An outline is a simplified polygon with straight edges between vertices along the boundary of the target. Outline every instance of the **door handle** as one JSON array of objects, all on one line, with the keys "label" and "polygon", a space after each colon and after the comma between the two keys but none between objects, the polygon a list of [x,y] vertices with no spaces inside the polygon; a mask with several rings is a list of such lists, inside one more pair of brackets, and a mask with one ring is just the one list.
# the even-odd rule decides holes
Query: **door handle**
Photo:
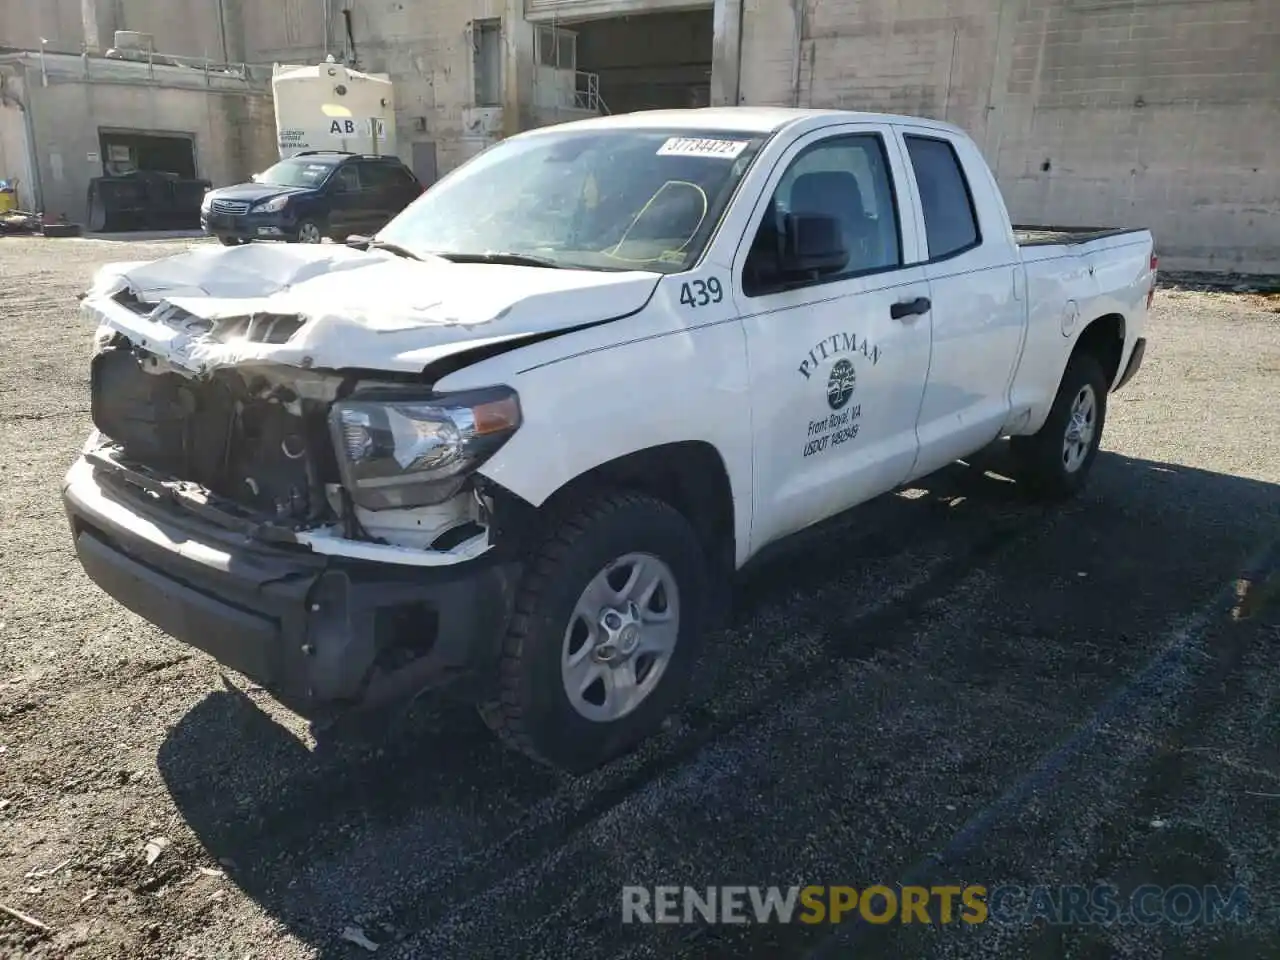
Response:
[{"label": "door handle", "polygon": [[900,320],[910,316],[923,315],[931,310],[931,299],[924,297],[919,297],[913,300],[891,304],[890,313],[892,319]]}]

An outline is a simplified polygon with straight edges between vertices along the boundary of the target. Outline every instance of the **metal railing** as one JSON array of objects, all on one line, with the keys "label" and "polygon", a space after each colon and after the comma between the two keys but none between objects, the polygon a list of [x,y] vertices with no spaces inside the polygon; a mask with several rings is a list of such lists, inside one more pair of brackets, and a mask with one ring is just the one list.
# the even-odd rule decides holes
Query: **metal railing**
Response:
[{"label": "metal railing", "polygon": [[43,47],[30,51],[16,51],[2,58],[6,60],[15,60],[34,66],[39,72],[41,85],[47,86],[52,81],[173,83],[180,86],[212,86],[225,82],[270,88],[271,67],[242,63],[223,63],[211,58],[201,58],[167,54],[146,50],[130,50],[127,55],[104,56],[83,50],[79,53],[48,51]]},{"label": "metal railing", "polygon": [[601,97],[599,87],[599,74],[585,71],[575,71],[575,89],[573,106],[577,109],[587,110],[599,114],[608,115],[610,112],[607,105]]}]

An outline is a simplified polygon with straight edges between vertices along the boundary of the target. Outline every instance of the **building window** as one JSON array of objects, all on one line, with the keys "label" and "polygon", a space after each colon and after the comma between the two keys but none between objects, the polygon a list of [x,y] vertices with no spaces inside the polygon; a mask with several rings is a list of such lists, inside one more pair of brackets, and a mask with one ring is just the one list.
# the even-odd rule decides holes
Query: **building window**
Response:
[{"label": "building window", "polygon": [[570,31],[546,27],[539,27],[537,33],[537,61],[541,66],[561,70],[576,70],[576,34]]},{"label": "building window", "polygon": [[475,105],[480,106],[500,106],[502,102],[502,58],[501,21],[497,19],[473,20],[472,36],[474,60],[473,64]]}]

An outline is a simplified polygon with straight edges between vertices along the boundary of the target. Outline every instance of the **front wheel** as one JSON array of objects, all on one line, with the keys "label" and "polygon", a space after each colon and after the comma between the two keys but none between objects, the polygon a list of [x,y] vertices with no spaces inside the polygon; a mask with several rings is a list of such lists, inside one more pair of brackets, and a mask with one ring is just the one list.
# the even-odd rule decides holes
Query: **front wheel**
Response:
[{"label": "front wheel", "polygon": [[238,246],[248,242],[243,239],[236,237],[223,235],[219,235],[217,238],[220,244],[224,246]]},{"label": "front wheel", "polygon": [[316,222],[309,220],[304,220],[298,225],[297,232],[297,238],[300,243],[317,244],[322,241],[324,234],[320,227]]},{"label": "front wheel", "polygon": [[1033,493],[1048,499],[1060,499],[1074,495],[1083,488],[1098,452],[1105,420],[1108,383],[1099,362],[1089,354],[1078,354],[1069,361],[1049,415],[1041,429],[1035,435],[1012,438],[1012,448],[1021,465],[1021,478]]},{"label": "front wheel", "polygon": [[621,492],[590,500],[567,518],[532,557],[500,659],[499,696],[479,706],[482,718],[507,744],[544,763],[577,773],[592,769],[625,752],[656,731],[684,693],[700,639],[706,567],[700,545],[690,525],[678,511],[662,501],[641,494]]}]

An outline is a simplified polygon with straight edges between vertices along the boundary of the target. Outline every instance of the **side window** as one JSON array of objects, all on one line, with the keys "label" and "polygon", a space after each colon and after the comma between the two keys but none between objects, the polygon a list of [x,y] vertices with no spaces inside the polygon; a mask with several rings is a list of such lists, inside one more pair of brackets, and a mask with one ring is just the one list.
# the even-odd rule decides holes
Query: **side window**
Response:
[{"label": "side window", "polygon": [[407,190],[417,186],[417,181],[413,174],[406,168],[402,166],[389,166],[389,172],[390,184],[398,189]]},{"label": "side window", "polygon": [[827,282],[858,274],[893,268],[902,264],[900,233],[892,179],[882,138],[874,133],[830,138],[806,149],[791,164],[779,182],[762,221],[748,257],[744,279],[744,293],[758,295],[777,288],[776,259],[788,214],[825,214],[837,217],[848,258],[842,271],[822,278]]},{"label": "side window", "polygon": [[944,140],[908,135],[904,137],[919,190],[926,231],[929,260],[935,260],[953,255],[976,246],[981,240],[971,194],[963,169],[952,145]]},{"label": "side window", "polygon": [[359,178],[363,189],[373,191],[382,190],[390,186],[392,182],[390,173],[391,169],[386,163],[359,163]]},{"label": "side window", "polygon": [[347,164],[337,170],[337,184],[340,191],[345,193],[358,192],[361,188],[360,178],[357,170],[355,164]]}]

